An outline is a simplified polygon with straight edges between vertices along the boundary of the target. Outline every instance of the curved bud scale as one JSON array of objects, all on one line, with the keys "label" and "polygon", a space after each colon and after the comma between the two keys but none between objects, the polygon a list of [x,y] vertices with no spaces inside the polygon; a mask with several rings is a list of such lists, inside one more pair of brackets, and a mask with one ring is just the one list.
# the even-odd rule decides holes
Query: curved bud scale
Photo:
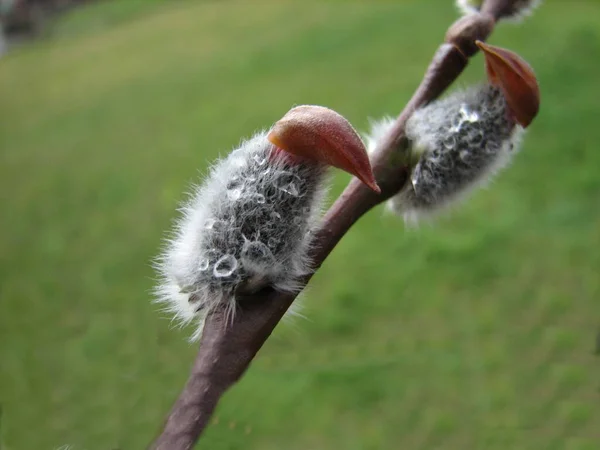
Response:
[{"label": "curved bud scale", "polygon": [[540,104],[540,93],[538,84],[533,70],[528,63],[515,53],[509,50],[476,41],[476,45],[481,49],[485,56],[488,78],[491,84],[498,87],[503,93],[509,106],[510,111],[516,122],[525,128],[529,125],[538,113]]},{"label": "curved bud scale", "polygon": [[343,170],[355,176],[375,192],[380,193],[380,189],[375,180],[364,144],[358,134],[347,120],[335,111],[321,106],[303,105],[291,109],[282,119],[275,123],[267,136],[268,140],[278,148],[298,157],[335,167]]}]

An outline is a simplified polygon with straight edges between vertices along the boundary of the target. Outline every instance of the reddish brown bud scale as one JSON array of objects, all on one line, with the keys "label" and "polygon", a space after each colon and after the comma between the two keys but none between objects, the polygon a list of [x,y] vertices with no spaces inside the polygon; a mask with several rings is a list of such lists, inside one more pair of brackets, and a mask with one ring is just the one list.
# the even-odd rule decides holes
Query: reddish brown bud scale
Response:
[{"label": "reddish brown bud scale", "polygon": [[275,123],[268,135],[268,140],[277,147],[299,157],[323,163],[343,170],[355,176],[377,193],[381,192],[374,178],[366,149],[359,135],[345,118],[333,110],[321,106],[303,105],[291,109],[282,119]]},{"label": "reddish brown bud scale", "polygon": [[496,86],[503,92],[510,110],[516,122],[525,128],[531,123],[539,111],[540,99],[539,87],[533,70],[528,63],[515,53],[505,49],[476,41],[476,45],[483,51],[486,61],[486,67],[490,83]]}]

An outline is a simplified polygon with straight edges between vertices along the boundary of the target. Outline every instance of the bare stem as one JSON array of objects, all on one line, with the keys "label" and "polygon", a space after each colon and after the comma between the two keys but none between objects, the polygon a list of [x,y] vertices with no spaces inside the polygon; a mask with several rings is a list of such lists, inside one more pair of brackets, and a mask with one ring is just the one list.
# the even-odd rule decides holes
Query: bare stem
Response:
[{"label": "bare stem", "polygon": [[[211,416],[222,394],[242,376],[257,353],[294,300],[296,295],[281,293],[268,289],[248,297],[238,298],[240,309],[233,322],[226,326],[220,313],[215,313],[206,319],[200,347],[188,381],[168,416],[162,432],[150,448],[156,450],[182,450],[191,449],[208,424]],[[358,219],[375,206],[398,193],[408,179],[405,154],[408,144],[405,135],[405,124],[413,111],[437,98],[456,80],[468,63],[468,58],[476,52],[475,40],[484,41],[492,31],[496,20],[512,1],[508,0],[488,0],[483,6],[484,12],[463,17],[450,27],[446,36],[446,42],[440,46],[427,70],[419,87],[373,155],[372,164],[377,181],[382,190],[381,195],[375,194],[354,178],[326,214],[319,230],[315,233],[313,259],[316,269],[320,266],[339,241]],[[306,276],[304,285],[310,280],[311,276]]]}]

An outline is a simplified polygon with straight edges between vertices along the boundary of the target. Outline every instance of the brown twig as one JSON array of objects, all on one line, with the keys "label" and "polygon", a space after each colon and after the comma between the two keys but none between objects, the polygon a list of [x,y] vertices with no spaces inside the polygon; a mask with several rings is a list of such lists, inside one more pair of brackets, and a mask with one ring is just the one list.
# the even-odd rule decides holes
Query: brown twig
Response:
[{"label": "brown twig", "polygon": [[[162,432],[150,448],[156,450],[180,450],[191,449],[208,424],[211,416],[222,394],[242,376],[257,353],[294,300],[296,296],[270,290],[265,290],[250,297],[238,298],[240,310],[232,323],[225,326],[222,315],[215,313],[207,318],[203,332],[201,344],[188,381],[168,416]],[[358,219],[372,208],[398,193],[408,179],[408,171],[405,165],[407,143],[404,131],[406,121],[415,109],[433,101],[450,86],[466,67],[469,57],[476,53],[475,39],[484,41],[493,30],[495,22],[516,0],[485,0],[481,13],[461,18],[448,29],[445,42],[438,49],[419,87],[373,155],[372,164],[377,181],[383,192],[378,196],[354,178],[326,214],[319,230],[315,234],[313,260],[317,269],[343,236]],[[309,283],[310,275],[303,282]]]}]

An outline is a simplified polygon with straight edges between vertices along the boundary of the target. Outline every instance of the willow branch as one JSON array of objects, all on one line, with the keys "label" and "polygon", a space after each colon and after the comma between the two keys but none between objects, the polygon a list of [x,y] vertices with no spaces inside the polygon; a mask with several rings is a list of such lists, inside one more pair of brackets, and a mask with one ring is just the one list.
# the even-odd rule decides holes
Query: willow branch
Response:
[{"label": "willow branch", "polygon": [[[168,416],[161,434],[150,447],[155,450],[182,450],[191,449],[208,424],[211,416],[222,394],[242,376],[257,353],[294,300],[296,295],[277,292],[270,288],[248,297],[238,297],[239,310],[232,323],[225,325],[222,314],[215,313],[206,319],[201,344],[188,381]],[[485,41],[493,29],[496,21],[514,0],[487,0],[482,7],[482,12],[461,18],[448,29],[445,41],[436,52],[416,92],[396,120],[391,130],[381,141],[372,158],[372,166],[382,193],[378,196],[354,178],[327,212],[314,238],[313,260],[317,269],[344,235],[361,216],[377,205],[397,194],[408,180],[408,170],[404,162],[408,144],[405,134],[405,123],[414,110],[436,99],[457,79],[467,65],[469,58],[477,52],[475,40]],[[310,275],[303,280],[304,285],[311,279]]]}]

